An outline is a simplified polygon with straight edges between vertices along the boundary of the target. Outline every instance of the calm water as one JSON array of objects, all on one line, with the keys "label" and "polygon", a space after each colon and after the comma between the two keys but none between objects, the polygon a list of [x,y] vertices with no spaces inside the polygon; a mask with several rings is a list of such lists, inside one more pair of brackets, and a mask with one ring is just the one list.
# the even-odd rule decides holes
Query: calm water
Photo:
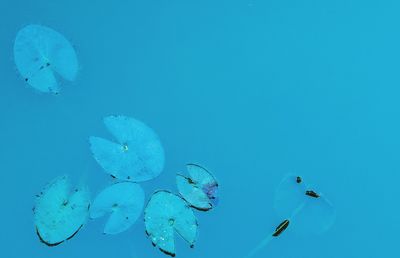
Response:
[{"label": "calm water", "polygon": [[[101,119],[108,114],[124,114],[142,120],[158,132],[166,152],[166,168],[161,176],[143,184],[147,197],[156,189],[169,189],[176,191],[175,172],[183,172],[186,162],[199,162],[214,172],[221,184],[219,207],[208,213],[196,213],[200,223],[200,233],[196,248],[191,250],[180,238],[177,245],[177,257],[188,258],[220,257],[241,258],[280,222],[273,210],[273,192],[283,176],[289,172],[301,174],[325,193],[337,208],[337,220],[332,229],[321,237],[299,237],[287,231],[259,253],[257,257],[293,258],[384,257],[400,257],[398,249],[400,178],[400,77],[399,2],[395,1],[372,1],[340,0],[335,1],[253,0],[202,0],[94,1],[0,0],[0,178],[1,212],[0,257],[9,258],[37,257],[67,258],[94,257],[149,258],[166,257],[154,248],[144,234],[142,218],[129,231],[113,236],[101,235],[105,219],[90,222],[71,241],[51,249],[39,242],[34,232],[32,210],[35,194],[50,180],[61,174],[69,174],[75,181],[86,180],[94,197],[110,180],[91,156],[87,139],[91,135],[108,136]],[[12,54],[13,41],[18,30],[29,23],[43,24],[60,32],[72,42],[78,54],[81,67],[79,78],[73,83],[65,83],[59,96],[38,93],[27,87],[16,71]]]}]

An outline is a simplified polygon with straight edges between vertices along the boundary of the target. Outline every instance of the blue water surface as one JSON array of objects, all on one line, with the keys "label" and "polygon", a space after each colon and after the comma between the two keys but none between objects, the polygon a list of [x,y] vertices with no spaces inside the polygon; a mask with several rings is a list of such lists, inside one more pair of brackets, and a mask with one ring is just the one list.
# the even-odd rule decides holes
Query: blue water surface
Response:
[{"label": "blue water surface", "polygon": [[[91,221],[72,239],[57,247],[50,248],[39,242],[34,230],[32,209],[35,196],[46,183],[59,175],[68,174],[76,183],[87,182],[94,198],[111,180],[91,156],[88,139],[92,135],[109,136],[101,121],[105,115],[123,114],[143,121],[157,132],[165,148],[166,164],[164,171],[158,178],[141,184],[145,189],[147,201],[155,189],[169,189],[176,192],[175,173],[185,171],[185,163],[195,162],[207,167],[218,178],[220,198],[218,207],[207,213],[196,212],[200,232],[196,246],[192,249],[181,239],[177,239],[177,258],[242,258],[282,221],[273,211],[273,194],[280,181],[288,173],[300,174],[324,193],[336,207],[337,219],[331,230],[319,237],[301,237],[291,233],[290,228],[258,253],[256,257],[295,258],[354,258],[399,257],[400,171],[400,5],[399,1],[341,0],[330,1],[322,0],[122,0],[118,1],[46,0],[0,0],[0,185],[1,207],[0,258],[79,258],[84,257],[157,258],[166,256],[154,248],[146,237],[142,217],[129,231],[111,236],[101,234],[107,218]],[[48,26],[63,34],[75,46],[81,67],[77,80],[72,83],[64,82],[59,95],[41,94],[28,87],[16,70],[12,54],[15,36],[22,27],[32,23]]]}]

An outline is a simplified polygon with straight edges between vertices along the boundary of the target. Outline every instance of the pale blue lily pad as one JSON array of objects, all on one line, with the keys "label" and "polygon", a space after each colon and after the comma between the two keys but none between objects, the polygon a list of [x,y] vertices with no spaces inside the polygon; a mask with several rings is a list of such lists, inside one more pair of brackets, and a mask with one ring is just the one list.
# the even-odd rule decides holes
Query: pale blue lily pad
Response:
[{"label": "pale blue lily pad", "polygon": [[144,203],[144,193],[142,187],[136,183],[128,182],[122,182],[111,185],[97,195],[90,209],[90,217],[93,219],[99,218],[104,216],[110,214],[103,231],[106,234],[117,234],[127,230],[137,221],[143,209]]},{"label": "pale blue lily pad", "polygon": [[74,81],[77,76],[79,68],[78,64],[78,60],[74,49],[67,39],[63,35],[52,29],[41,25],[28,25],[20,30],[17,34],[14,45],[14,57],[17,68],[21,75],[28,84],[40,92],[49,92],[58,93],[60,88],[56,76],[60,77],[68,81]]},{"label": "pale blue lily pad", "polygon": [[86,222],[89,214],[90,196],[88,188],[83,186],[72,190],[71,187],[70,182],[67,176],[62,176],[49,183],[37,196],[34,211],[34,221],[36,229],[36,232],[41,242],[49,246],[55,246],[60,244],[76,235],[77,233]]},{"label": "pale blue lily pad", "polygon": [[165,158],[163,148],[159,139],[155,132],[145,124],[133,118],[119,115],[120,116],[109,116],[104,118],[104,122],[109,131],[114,137],[116,141],[113,141],[98,137],[90,137],[91,149],[95,159],[104,170],[109,174],[119,179],[136,182],[146,181],[157,177],[163,170]]},{"label": "pale blue lily pad", "polygon": [[156,246],[163,252],[174,257],[176,253],[175,250],[175,232],[179,235],[192,247],[194,246],[197,236],[198,226],[197,220],[192,210],[185,201],[179,196],[170,192],[162,190],[163,191],[158,191],[153,194],[145,209],[145,225],[147,234],[154,246]]}]

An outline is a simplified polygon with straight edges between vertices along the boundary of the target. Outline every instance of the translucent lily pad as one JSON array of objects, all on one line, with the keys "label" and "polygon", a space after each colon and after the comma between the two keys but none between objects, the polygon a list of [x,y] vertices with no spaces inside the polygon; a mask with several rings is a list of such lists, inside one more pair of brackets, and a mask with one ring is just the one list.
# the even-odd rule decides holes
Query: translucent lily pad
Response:
[{"label": "translucent lily pad", "polygon": [[64,36],[52,29],[44,26],[36,25],[28,25],[20,30],[17,34],[14,45],[14,57],[17,69],[28,84],[37,90],[43,92],[48,92],[59,93],[59,85],[56,78],[58,76],[68,81],[74,81],[78,73],[78,61],[75,51],[72,46]]},{"label": "translucent lily pad", "polygon": [[211,209],[216,206],[218,201],[217,192],[218,188],[218,184],[216,180],[212,174],[204,168],[198,165],[194,164],[188,164],[187,169],[190,177],[186,177],[182,175],[177,175],[176,180],[177,186],[179,192],[186,201],[193,207],[199,210],[206,211]]},{"label": "translucent lily pad", "polygon": [[171,256],[175,257],[175,241],[174,232],[181,236],[191,247],[193,247],[197,237],[198,225],[196,217],[194,215],[192,210],[183,199],[179,196],[167,191],[158,191],[153,194],[145,209],[145,222],[146,232],[155,247],[156,246],[163,252]]},{"label": "translucent lily pad", "polygon": [[56,246],[76,235],[78,232],[86,222],[89,214],[90,198],[88,189],[85,187],[75,188],[72,192],[69,180],[67,176],[63,176],[56,179],[47,185],[37,197],[34,209],[34,221],[36,229],[36,232],[41,242],[49,246]]},{"label": "translucent lily pad", "polygon": [[117,142],[98,137],[90,137],[91,149],[95,159],[104,170],[109,174],[119,179],[137,182],[147,181],[156,177],[162,172],[164,165],[164,151],[158,137],[154,131],[143,123],[135,119],[124,116],[109,116],[104,119],[105,125],[114,137]]},{"label": "translucent lily pad", "polygon": [[190,178],[185,177],[181,175],[177,175],[176,180],[177,185],[179,192],[190,205],[195,208],[199,210],[206,211],[211,209],[212,208],[212,204],[206,193],[200,188],[196,187],[193,183]]},{"label": "translucent lily pad", "polygon": [[105,234],[117,234],[127,230],[137,221],[143,209],[144,203],[144,193],[142,188],[138,184],[130,182],[122,182],[111,185],[98,194],[93,203],[90,210],[90,217],[94,219],[110,214],[110,216],[105,226],[104,231]]},{"label": "translucent lily pad", "polygon": [[216,184],[216,180],[212,174],[206,169],[203,167],[199,165],[191,163],[186,165],[190,178],[198,184],[203,186],[205,185]]},{"label": "translucent lily pad", "polygon": [[334,207],[327,198],[316,190],[305,184],[304,180],[297,176],[293,175],[288,175],[282,180],[275,193],[274,207],[277,214],[282,218],[290,219],[291,224],[290,229],[292,231],[302,235],[317,235],[326,232],[334,223],[336,216],[336,212]]}]

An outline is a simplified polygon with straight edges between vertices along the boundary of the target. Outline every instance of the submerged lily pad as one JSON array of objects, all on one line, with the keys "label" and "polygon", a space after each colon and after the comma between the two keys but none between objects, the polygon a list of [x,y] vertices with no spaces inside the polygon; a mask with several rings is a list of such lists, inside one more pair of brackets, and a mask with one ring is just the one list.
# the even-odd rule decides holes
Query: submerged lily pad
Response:
[{"label": "submerged lily pad", "polygon": [[336,216],[336,212],[334,207],[326,197],[316,189],[311,188],[310,186],[305,184],[304,180],[299,176],[290,174],[285,176],[278,186],[275,192],[274,204],[274,208],[278,216],[283,219],[272,232],[268,233],[244,258],[252,258],[256,255],[275,238],[279,238],[281,234],[287,230],[302,235],[316,236],[323,233],[330,229],[334,223]]},{"label": "submerged lily pad", "polygon": [[162,190],[163,191],[158,191],[153,194],[145,209],[145,222],[146,232],[155,247],[156,246],[163,252],[171,256],[175,257],[175,232],[179,235],[192,247],[193,247],[197,237],[198,225],[197,220],[192,210],[183,199],[179,196],[170,192]]},{"label": "submerged lily pad", "polygon": [[118,234],[130,228],[138,219],[142,211],[144,204],[144,193],[142,188],[138,184],[130,182],[122,182],[111,185],[98,194],[93,203],[90,210],[90,217],[94,219],[104,216],[110,212],[110,216],[105,226],[104,231],[105,234]]},{"label": "submerged lily pad", "polygon": [[328,199],[323,194],[318,192],[318,189],[314,189],[305,183],[304,180],[297,176],[289,174],[280,183],[275,193],[274,206],[276,212],[280,217],[289,219],[293,225],[289,228],[292,231],[302,235],[319,235],[329,230],[334,223],[336,216],[336,211],[334,207]]},{"label": "submerged lily pad", "polygon": [[75,51],[72,46],[65,37],[53,29],[39,25],[28,25],[20,30],[16,37],[14,45],[14,57],[17,69],[28,84],[37,90],[43,92],[48,92],[59,93],[59,86],[56,77],[57,76],[69,81],[74,81],[78,73],[78,61]]},{"label": "submerged lily pad", "polygon": [[49,246],[56,246],[76,235],[78,232],[86,222],[89,214],[90,198],[88,189],[85,187],[75,188],[72,192],[69,180],[67,176],[63,176],[56,179],[47,185],[37,197],[34,209],[34,221],[37,235],[42,242]]},{"label": "submerged lily pad", "polygon": [[162,172],[164,165],[164,151],[158,137],[154,131],[143,123],[135,119],[129,117],[118,115],[120,116],[109,116],[104,119],[104,123],[110,132],[115,138],[116,142],[98,137],[90,137],[91,149],[95,159],[104,170],[109,174],[119,179],[137,182],[147,181],[156,177]]}]

